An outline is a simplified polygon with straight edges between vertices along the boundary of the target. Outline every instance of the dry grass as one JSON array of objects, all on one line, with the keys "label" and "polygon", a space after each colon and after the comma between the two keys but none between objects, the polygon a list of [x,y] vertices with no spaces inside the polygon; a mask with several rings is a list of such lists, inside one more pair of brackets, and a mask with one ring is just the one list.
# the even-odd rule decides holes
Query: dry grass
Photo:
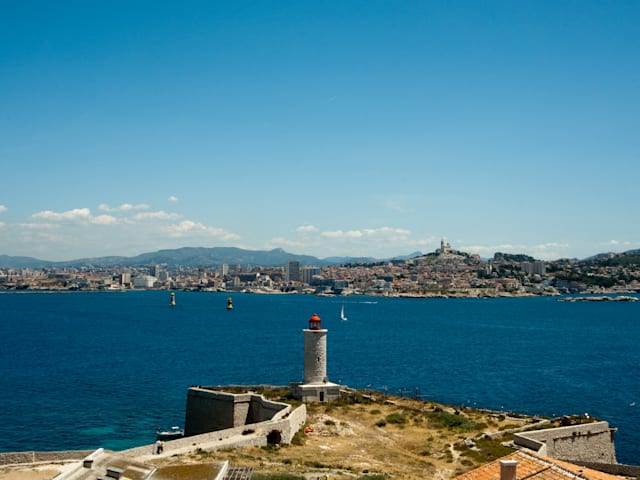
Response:
[{"label": "dry grass", "polygon": [[306,434],[300,431],[292,445],[260,448],[248,448],[210,453],[202,452],[161,460],[161,464],[182,464],[211,462],[228,460],[231,466],[252,466],[255,473],[276,478],[276,474],[291,474],[313,479],[327,475],[333,479],[375,478],[414,479],[434,478],[447,479],[510,452],[499,443],[509,438],[477,441],[469,446],[463,443],[465,439],[480,438],[484,432],[496,432],[505,427],[524,426],[532,421],[528,418],[514,418],[468,409],[458,412],[453,408],[406,398],[383,398],[379,393],[371,393],[375,401],[368,400],[359,393],[352,398],[331,404],[309,405],[307,426],[313,430]]},{"label": "dry grass", "polygon": [[6,466],[0,467],[0,480],[51,480],[64,470],[64,466],[52,464],[50,465],[13,466]]}]

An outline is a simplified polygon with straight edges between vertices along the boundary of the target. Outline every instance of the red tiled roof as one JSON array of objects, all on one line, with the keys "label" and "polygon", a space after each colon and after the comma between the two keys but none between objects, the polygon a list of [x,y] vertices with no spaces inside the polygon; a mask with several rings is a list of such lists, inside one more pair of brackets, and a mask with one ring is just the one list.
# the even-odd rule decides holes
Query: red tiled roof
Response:
[{"label": "red tiled roof", "polygon": [[516,473],[517,480],[575,480],[579,479],[592,480],[621,480],[616,476],[536,454],[526,451],[520,450],[502,458],[456,477],[454,480],[500,480],[500,460],[513,460],[517,462]]}]

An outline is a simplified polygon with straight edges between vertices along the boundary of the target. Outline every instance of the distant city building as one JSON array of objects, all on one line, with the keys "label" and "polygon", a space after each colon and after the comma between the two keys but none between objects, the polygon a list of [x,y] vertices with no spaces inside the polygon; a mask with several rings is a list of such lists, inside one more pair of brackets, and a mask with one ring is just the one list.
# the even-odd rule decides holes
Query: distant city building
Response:
[{"label": "distant city building", "polygon": [[166,270],[161,270],[163,271],[158,272],[157,278],[162,282],[166,282],[170,280],[171,278],[169,274]]},{"label": "distant city building", "polygon": [[165,267],[161,265],[152,265],[150,269],[150,275],[155,277],[159,277],[161,273],[161,272],[165,271]]},{"label": "distant city building", "polygon": [[228,275],[229,271],[229,265],[227,264],[222,264],[221,267],[221,275],[223,276]]},{"label": "distant city building", "polygon": [[532,275],[536,274],[541,275],[546,275],[546,264],[542,261],[537,260],[532,262],[522,262],[521,267],[525,274]]},{"label": "distant city building", "polygon": [[133,279],[133,284],[135,288],[152,288],[157,279],[155,277],[148,275],[140,275],[142,276],[138,276]]},{"label": "distant city building", "polygon": [[300,282],[301,278],[300,273],[300,262],[298,261],[292,260],[287,262],[286,267],[286,275],[285,282]]},{"label": "distant city building", "polygon": [[315,275],[320,275],[321,271],[319,267],[311,266],[306,266],[301,268],[301,278],[303,283],[311,284],[312,280]]},{"label": "distant city building", "polygon": [[120,284],[123,286],[127,286],[131,284],[131,275],[132,274],[124,272],[126,273],[121,273],[120,278]]}]

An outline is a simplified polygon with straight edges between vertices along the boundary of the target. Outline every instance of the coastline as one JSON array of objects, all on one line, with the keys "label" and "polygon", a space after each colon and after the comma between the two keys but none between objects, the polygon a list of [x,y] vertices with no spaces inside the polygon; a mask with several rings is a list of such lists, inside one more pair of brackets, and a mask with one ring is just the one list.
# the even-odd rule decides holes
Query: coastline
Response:
[{"label": "coastline", "polygon": [[322,293],[295,290],[287,291],[271,290],[260,288],[245,288],[241,290],[227,290],[200,288],[183,288],[179,289],[159,288],[121,288],[115,289],[93,288],[76,289],[70,288],[4,288],[0,284],[0,294],[71,294],[94,293],[127,293],[138,292],[163,291],[203,293],[216,293],[226,295],[246,294],[265,295],[306,295],[319,297],[334,298],[365,297],[382,298],[429,299],[469,298],[474,299],[557,297],[559,301],[575,302],[580,301],[639,301],[640,293],[634,290],[622,289],[608,289],[581,293],[577,295],[549,291],[537,293],[525,292],[490,292],[484,289],[459,289],[455,291],[416,293],[393,293],[381,294],[373,292],[352,292],[340,294]]},{"label": "coastline", "polygon": [[[165,450],[160,454],[150,454],[154,445],[144,445],[138,448],[144,455],[131,457],[129,461],[140,462],[159,468],[170,466],[174,468],[217,463],[249,468],[267,475],[294,473],[298,475],[329,475],[335,478],[353,478],[354,473],[383,475],[387,478],[419,479],[427,476],[447,479],[513,451],[513,434],[525,431],[546,431],[538,428],[597,425],[597,419],[581,416],[546,419],[528,415],[465,407],[457,407],[405,397],[399,397],[376,391],[352,390],[349,402],[308,405],[309,411],[305,428],[301,428],[292,444],[285,449],[248,447],[237,449],[219,448],[215,438],[208,443],[201,441],[198,436],[192,438],[190,449],[173,448],[171,441],[165,443]],[[60,452],[60,458],[54,461],[57,452],[45,452],[51,461],[4,464],[0,453],[0,480],[48,480],[82,466],[83,458],[95,456],[90,450]],[[122,459],[124,452],[107,452]],[[424,438],[429,438],[428,449],[424,450]],[[25,452],[27,460],[32,452]]]}]

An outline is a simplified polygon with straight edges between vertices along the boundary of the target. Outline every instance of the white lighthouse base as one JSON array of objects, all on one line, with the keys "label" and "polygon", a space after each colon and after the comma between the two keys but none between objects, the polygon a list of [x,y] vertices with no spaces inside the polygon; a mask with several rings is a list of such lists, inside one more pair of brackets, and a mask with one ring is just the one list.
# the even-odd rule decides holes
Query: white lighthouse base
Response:
[{"label": "white lighthouse base", "polygon": [[323,403],[339,399],[341,385],[330,382],[323,382],[321,383],[306,384],[298,383],[291,383],[291,389],[293,397],[306,403],[320,402]]}]

